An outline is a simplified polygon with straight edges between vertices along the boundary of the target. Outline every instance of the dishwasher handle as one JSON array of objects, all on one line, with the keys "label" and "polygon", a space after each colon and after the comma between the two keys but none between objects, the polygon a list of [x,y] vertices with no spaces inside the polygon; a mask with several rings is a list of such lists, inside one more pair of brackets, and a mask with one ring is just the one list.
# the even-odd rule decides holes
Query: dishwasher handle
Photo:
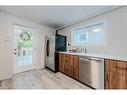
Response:
[{"label": "dishwasher handle", "polygon": [[97,61],[103,61],[105,59],[95,58],[90,58],[90,60]]},{"label": "dishwasher handle", "polygon": [[85,61],[89,62],[91,60],[84,58],[80,58],[80,61]]}]

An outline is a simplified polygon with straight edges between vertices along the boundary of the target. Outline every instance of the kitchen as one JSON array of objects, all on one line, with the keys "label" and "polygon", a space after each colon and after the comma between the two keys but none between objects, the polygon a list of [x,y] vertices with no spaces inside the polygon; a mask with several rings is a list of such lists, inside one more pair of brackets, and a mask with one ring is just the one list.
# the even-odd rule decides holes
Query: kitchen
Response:
[{"label": "kitchen", "polygon": [[[13,76],[13,54],[11,53],[13,48],[12,44],[13,42],[13,36],[14,36],[11,32],[13,31],[12,27],[12,23],[16,23],[15,27],[15,31],[23,30],[24,29],[28,31],[34,31],[36,30],[40,32],[35,32],[35,37],[32,38],[36,40],[36,42],[33,42],[33,49],[35,46],[35,50],[32,55],[33,61],[28,55],[30,61],[26,62],[34,62],[35,64],[29,63],[32,65],[28,68],[15,69],[14,72],[17,76],[13,80],[17,77],[19,73],[35,69],[40,70],[38,75],[36,71],[32,72],[38,77],[40,74],[42,78],[46,71],[48,78],[44,78],[43,80],[47,79],[48,80],[53,78],[49,75],[49,71],[53,75],[57,77],[62,78],[60,76],[66,77],[65,80],[69,78],[70,82],[73,81],[72,85],[77,84],[83,87],[84,85],[88,89],[127,89],[127,58],[126,53],[127,55],[126,47],[127,49],[126,38],[126,27],[127,23],[126,19],[127,15],[127,7],[123,6],[108,6],[99,10],[98,6],[95,7],[91,6],[92,7],[91,11],[95,9],[96,11],[88,15],[84,18],[79,18],[74,21],[69,21],[71,22],[60,27],[58,25],[56,29],[50,28],[42,25],[33,23],[32,21],[28,21],[23,18],[18,17],[11,15],[16,13],[16,11],[20,11],[14,7],[11,10],[11,7],[1,7],[2,11],[0,17],[1,21],[5,22],[3,26],[4,31],[8,32],[8,34],[3,33],[4,37],[1,36],[1,42],[4,48],[1,49],[1,52],[5,55],[1,55],[1,63],[7,63],[0,66],[0,79],[2,80],[10,78]],[[19,40],[29,40],[29,33],[24,32],[19,36],[24,39]],[[27,54],[24,46],[22,53],[25,57]],[[15,47],[14,52],[16,58],[18,48],[19,47]],[[3,69],[7,65],[7,71]],[[31,28],[25,28],[25,26],[33,27]],[[3,51],[7,51],[7,56]],[[90,13],[86,9],[85,13],[86,12]],[[28,72],[28,77],[31,72]],[[68,18],[65,16],[64,20]],[[55,89],[55,86],[50,87],[53,88]],[[39,80],[36,77],[35,80]],[[70,89],[74,89],[72,86]],[[17,15],[22,15],[20,14],[17,13]],[[5,28],[8,24],[7,29]],[[41,70],[46,69],[47,71]],[[12,11],[15,10],[15,13]],[[77,7],[73,8],[73,10]],[[98,7],[98,9],[94,8]],[[67,83],[69,84],[69,80]],[[46,88],[48,89],[48,85]],[[73,13],[76,14],[76,12]]]},{"label": "kitchen", "polygon": [[[82,58],[89,57],[85,59],[90,59],[94,58],[94,60],[103,59],[101,63],[98,64],[103,64],[103,66],[100,67],[100,71],[98,69],[98,73],[99,72],[101,72],[100,77],[102,79],[98,80],[98,82],[101,81],[103,82],[99,82],[102,84],[100,88],[110,89],[121,88],[125,89],[126,87],[126,77],[125,79],[126,73],[125,74],[126,66],[126,58],[125,49],[121,49],[120,48],[124,48],[125,47],[120,47],[125,43],[122,43],[126,40],[118,39],[119,38],[123,37],[121,33],[121,35],[119,34],[120,26],[116,27],[118,20],[118,23],[120,23],[119,20],[120,17],[118,15],[116,16],[112,13],[114,15],[110,15],[110,12],[109,14],[105,14],[99,17],[94,18],[89,20],[90,21],[83,22],[76,25],[73,25],[69,27],[65,28],[59,30],[59,33],[63,35],[66,35],[68,39],[67,42],[67,52],[60,52],[60,61],[59,65],[62,67],[59,67],[61,71],[62,72],[69,76],[73,77],[73,75],[66,74],[66,69],[64,72],[65,66],[64,68],[64,63],[66,64],[75,64],[74,60],[78,60],[77,65],[78,68],[73,68],[74,70],[78,69],[77,73],[78,78],[76,78],[77,80],[82,82],[82,78],[81,80],[80,77],[85,77],[85,74],[84,75],[84,76],[79,76],[83,74],[79,72],[81,67],[86,69],[87,67],[87,65],[83,66],[85,67],[80,66],[80,64],[82,56],[84,57]],[[79,29],[85,28],[86,27],[82,25],[91,25],[88,23],[94,22],[95,24],[101,23],[97,21],[100,21],[105,23],[107,24],[102,27],[105,27],[107,28],[105,29],[110,31],[107,31],[112,33],[105,33],[106,37],[105,38],[101,45],[94,45],[95,42],[93,42],[92,45],[80,46],[80,43],[76,43],[77,46],[69,45],[72,44],[77,41],[73,40],[73,36],[75,34],[71,34],[72,30],[74,32],[72,29],[76,27]],[[91,69],[91,72],[86,71],[87,72],[86,77],[89,77],[89,74],[94,75],[92,76],[99,76],[98,74],[96,75],[96,71],[97,72],[94,67],[93,66],[93,73]],[[66,56],[68,56],[69,62],[65,62],[66,60]],[[71,57],[79,57],[76,59],[77,58],[72,58],[73,62],[71,63]],[[113,30],[111,29],[114,29],[114,32],[115,34],[113,39]],[[102,20],[106,20],[102,18],[107,18],[106,21],[101,21]],[[96,77],[96,82],[92,84],[96,84],[97,80],[97,78]],[[109,71],[113,72],[111,73],[107,72]],[[92,78],[90,78],[86,81],[88,81]],[[104,39],[100,39],[99,41],[101,40],[102,41]],[[123,52],[122,55],[119,53]],[[88,84],[90,83],[86,82],[84,82]],[[117,77],[117,76],[121,76],[121,77]],[[116,80],[114,79],[112,78],[116,78]],[[79,40],[75,38],[74,38],[74,39]],[[90,68],[89,66],[88,71]],[[110,24],[111,22],[112,24],[112,25]],[[99,27],[98,25],[99,29],[101,26]],[[105,39],[107,38],[108,36],[108,39]],[[118,49],[116,48],[119,48],[119,51]],[[104,64],[104,62],[105,63],[105,67]],[[73,73],[73,72],[74,71],[70,72]],[[124,78],[122,78],[123,75]],[[121,87],[118,86],[121,85]],[[118,14],[120,13],[115,13]],[[86,64],[88,63],[87,61]],[[91,67],[92,69],[92,64]],[[95,67],[97,68],[96,65]],[[121,73],[120,75],[118,74]],[[115,18],[115,22],[114,20]],[[92,28],[91,26],[90,28]],[[93,40],[95,41],[95,39]],[[112,39],[112,43],[111,41]],[[101,42],[97,42],[99,43]],[[85,42],[84,44],[86,44]],[[98,66],[99,69],[99,65]],[[83,70],[81,71],[83,72]],[[85,69],[84,71],[85,73]],[[104,71],[105,69],[105,73]],[[89,41],[89,38],[88,39]],[[86,53],[83,53],[84,52]],[[122,63],[124,64],[121,64]],[[68,72],[69,74],[69,71]],[[114,72],[116,73],[113,73]],[[99,83],[98,84],[99,86]]]}]

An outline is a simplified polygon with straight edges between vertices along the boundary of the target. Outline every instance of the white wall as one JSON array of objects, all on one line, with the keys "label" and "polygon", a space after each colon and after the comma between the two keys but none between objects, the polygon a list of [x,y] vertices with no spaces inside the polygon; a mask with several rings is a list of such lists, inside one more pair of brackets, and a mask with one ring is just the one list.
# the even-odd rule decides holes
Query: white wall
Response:
[{"label": "white wall", "polygon": [[0,80],[6,79],[12,77],[13,73],[13,49],[14,51],[13,44],[13,24],[17,24],[30,27],[35,28],[37,30],[36,33],[36,49],[37,47],[36,56],[37,54],[36,58],[37,62],[35,63],[37,63],[36,67],[39,69],[44,67],[44,36],[47,35],[53,35],[55,31],[55,29],[47,27],[43,25],[38,24],[28,20],[20,18],[15,16],[0,12]]},{"label": "white wall", "polygon": [[8,78],[12,76],[13,69],[11,68],[13,67],[12,63],[13,57],[12,58],[12,53],[11,49],[12,51],[12,45],[11,47],[12,43],[12,37],[10,36],[11,34],[11,22],[10,17],[11,16],[7,15],[0,13],[0,80],[5,79],[3,78]]},{"label": "white wall", "polygon": [[[67,27],[59,31],[59,33],[60,33],[67,36],[67,43],[71,44],[71,32],[72,28],[74,28],[86,25],[90,23],[105,19],[107,20],[107,45],[105,46],[87,46],[86,49],[87,47],[87,52],[90,53],[99,53],[103,54],[120,55],[127,55],[127,42],[126,44],[127,38],[127,7],[122,7],[122,8],[115,10],[109,13],[107,13],[103,15],[98,16],[93,18],[77,24]],[[69,48],[73,48],[72,46],[68,46],[68,51],[69,49]]]}]

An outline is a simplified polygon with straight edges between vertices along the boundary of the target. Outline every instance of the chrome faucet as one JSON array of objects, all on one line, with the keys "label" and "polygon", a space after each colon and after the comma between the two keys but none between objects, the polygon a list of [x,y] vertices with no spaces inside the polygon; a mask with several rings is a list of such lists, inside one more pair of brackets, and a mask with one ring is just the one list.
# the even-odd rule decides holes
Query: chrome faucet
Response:
[{"label": "chrome faucet", "polygon": [[85,46],[85,53],[87,53],[87,50]]},{"label": "chrome faucet", "polygon": [[82,53],[86,53],[87,52],[86,47],[84,48],[77,48],[77,52]]},{"label": "chrome faucet", "polygon": [[82,52],[85,53],[86,53],[86,47],[84,48],[82,48]]}]

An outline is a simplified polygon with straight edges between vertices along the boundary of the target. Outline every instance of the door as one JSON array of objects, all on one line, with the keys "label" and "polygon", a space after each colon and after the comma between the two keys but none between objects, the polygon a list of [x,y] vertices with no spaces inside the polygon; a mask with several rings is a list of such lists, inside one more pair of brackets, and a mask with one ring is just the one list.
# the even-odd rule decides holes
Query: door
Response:
[{"label": "door", "polygon": [[73,78],[77,79],[78,81],[79,77],[79,56],[75,56],[74,54],[73,58],[74,56],[73,61]]},{"label": "door", "polygon": [[30,28],[22,26],[16,25],[14,25],[14,75],[15,73],[19,73],[21,72],[30,70],[35,69],[35,49],[34,45],[35,41],[34,43],[35,39],[34,41],[35,37],[35,29]]},{"label": "door", "polygon": [[64,54],[59,54],[59,71],[63,73],[64,73]]},{"label": "door", "polygon": [[106,59],[108,60],[105,60],[105,89],[127,89],[127,62],[123,61],[110,60]]},{"label": "door", "polygon": [[55,71],[55,36],[47,36],[45,37],[46,41],[46,51],[45,55],[46,53],[46,59],[45,57],[46,63],[45,61],[45,66],[54,71]]},{"label": "door", "polygon": [[68,75],[71,77],[73,77],[73,55],[64,55],[66,56],[66,61],[65,59],[67,66],[68,64]]}]

